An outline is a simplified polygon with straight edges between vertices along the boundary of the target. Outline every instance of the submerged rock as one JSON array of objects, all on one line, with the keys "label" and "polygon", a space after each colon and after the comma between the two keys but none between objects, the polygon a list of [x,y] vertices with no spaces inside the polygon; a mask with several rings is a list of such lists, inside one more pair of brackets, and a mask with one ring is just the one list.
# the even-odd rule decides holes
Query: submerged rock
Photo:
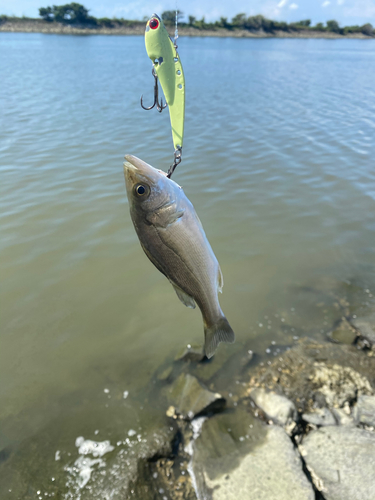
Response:
[{"label": "submerged rock", "polygon": [[194,450],[191,467],[196,485],[198,497],[207,500],[314,500],[315,496],[311,485],[302,471],[302,463],[293,446],[292,442],[282,428],[275,426],[268,426],[253,417],[243,409],[238,408],[235,412],[226,412],[206,420],[203,424],[201,434],[194,443]]},{"label": "submerged rock", "polygon": [[218,393],[213,392],[209,390],[200,383],[197,378],[189,374],[182,373],[172,385],[164,388],[164,392],[170,405],[175,409],[175,413],[185,419],[190,420],[199,415],[216,412],[222,410],[225,406],[226,402],[224,398]]},{"label": "submerged rock", "polygon": [[354,407],[353,412],[353,418],[357,424],[363,424],[375,427],[375,396],[368,396],[362,395],[358,397],[357,403]]},{"label": "submerged rock", "polygon": [[304,421],[317,426],[327,426],[336,425],[336,420],[334,416],[328,408],[324,408],[320,409],[318,408],[313,412],[309,413],[305,413],[301,416]]},{"label": "submerged rock", "polygon": [[298,415],[294,403],[284,396],[277,394],[273,392],[269,392],[261,388],[253,389],[250,393],[250,397],[255,403],[266,415],[271,420],[280,425],[287,425],[291,420],[296,420]]},{"label": "submerged rock", "polygon": [[329,337],[332,341],[344,344],[353,344],[357,336],[357,332],[344,317],[336,327],[333,331],[328,334]]},{"label": "submerged rock", "polygon": [[351,322],[359,332],[361,336],[369,342],[373,346],[375,346],[375,312],[373,314],[366,317],[352,319]]},{"label": "submerged rock", "polygon": [[187,470],[187,463],[180,464],[176,458],[165,457],[142,463],[138,470],[138,474],[136,482],[131,487],[132,492],[128,498],[133,498],[136,500],[160,500],[164,499],[173,500],[197,500],[190,476]]},{"label": "submerged rock", "polygon": [[171,376],[173,372],[173,367],[171,366],[167,367],[167,368],[157,375],[157,379],[161,381],[167,381]]},{"label": "submerged rock", "polygon": [[204,352],[204,348],[202,345],[188,344],[187,346],[181,349],[178,353],[175,358],[175,361],[185,361],[200,362],[206,357]]},{"label": "submerged rock", "polygon": [[304,439],[299,448],[317,489],[322,492],[325,500],[372,500],[375,496],[375,434],[355,427],[330,426],[332,427],[323,427],[308,434]]}]

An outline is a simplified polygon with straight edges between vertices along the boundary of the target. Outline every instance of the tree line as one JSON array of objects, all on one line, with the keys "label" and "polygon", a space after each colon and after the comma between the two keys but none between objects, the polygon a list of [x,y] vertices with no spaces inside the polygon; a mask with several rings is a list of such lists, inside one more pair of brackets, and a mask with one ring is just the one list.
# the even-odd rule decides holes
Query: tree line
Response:
[{"label": "tree line", "polygon": [[[322,31],[331,32],[345,35],[351,33],[362,33],[369,36],[375,36],[375,30],[369,22],[361,26],[357,25],[341,27],[337,21],[333,20],[327,21],[325,25],[321,22],[312,27],[311,20],[308,19],[297,22],[289,23],[282,21],[275,21],[268,19],[261,15],[252,16],[248,16],[244,13],[237,14],[230,20],[226,17],[222,17],[218,20],[214,22],[206,22],[204,17],[200,19],[190,15],[187,17],[187,21],[184,21],[184,15],[181,11],[177,11],[177,15],[179,23],[179,27],[188,27],[200,30],[215,30],[219,29],[234,30],[242,29],[252,31],[257,31],[262,30],[267,33],[271,33],[277,31],[284,31],[288,32],[305,30]],[[141,21],[133,20],[128,20],[121,18],[97,18],[89,14],[89,10],[81,4],[73,2],[68,4],[57,6],[56,5],[39,8],[39,14],[42,19],[48,22],[54,22],[73,25],[101,27],[135,26],[143,23],[148,19],[146,18]],[[167,26],[171,26],[175,24],[176,11],[164,11],[162,14],[162,19]],[[0,21],[5,19],[8,16],[0,16]]]}]

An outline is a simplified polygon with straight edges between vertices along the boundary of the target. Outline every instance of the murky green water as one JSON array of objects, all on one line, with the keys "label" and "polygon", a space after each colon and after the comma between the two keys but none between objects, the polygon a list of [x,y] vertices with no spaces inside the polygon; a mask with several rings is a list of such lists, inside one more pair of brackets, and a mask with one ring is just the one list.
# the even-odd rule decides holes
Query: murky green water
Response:
[{"label": "murky green water", "polygon": [[[11,457],[30,471],[22,492],[33,495],[45,470],[63,471],[77,437],[110,439],[112,444],[133,428],[148,429],[166,409],[146,399],[150,376],[184,344],[203,342],[203,329],[199,311],[184,308],[165,279],[142,253],[129,217],[122,169],[123,155],[129,152],[162,169],[169,167],[172,149],[168,113],[146,112],[139,105],[140,94],[152,100],[152,76],[142,37],[89,37],[1,33],[0,40],[1,295],[0,456],[5,468]],[[187,109],[183,160],[174,177],[194,204],[222,268],[225,284],[221,305],[238,337],[235,346],[221,346],[216,363],[245,344],[261,354],[272,338],[286,345],[296,333],[323,337],[340,313],[329,307],[332,287],[355,285],[363,305],[375,286],[375,40],[254,40],[181,38],[179,45],[186,75]],[[23,473],[8,466],[0,484],[0,498],[10,498]],[[55,461],[55,451],[62,451],[62,460]]]}]

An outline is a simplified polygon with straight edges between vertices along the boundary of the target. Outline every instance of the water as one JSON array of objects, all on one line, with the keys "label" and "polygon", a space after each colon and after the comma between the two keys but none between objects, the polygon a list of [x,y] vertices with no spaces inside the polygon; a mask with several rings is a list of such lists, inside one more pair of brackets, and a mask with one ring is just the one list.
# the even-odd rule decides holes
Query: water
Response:
[{"label": "water", "polygon": [[[62,475],[77,437],[114,443],[132,429],[152,429],[166,409],[146,397],[151,375],[184,344],[203,342],[201,314],[182,307],[165,278],[155,270],[142,253],[129,217],[122,168],[123,155],[130,152],[157,167],[166,169],[173,158],[168,113],[145,112],[138,103],[143,92],[146,106],[152,98],[152,76],[142,37],[90,37],[1,33],[0,42],[1,281],[0,455],[3,466],[0,497],[11,498],[17,483],[22,494],[33,492],[52,469]],[[244,345],[262,353],[272,339],[286,344],[296,332],[322,338],[340,313],[334,312],[332,288],[354,286],[363,305],[375,289],[375,86],[375,40],[260,40],[185,38],[178,40],[187,84],[186,130],[183,159],[174,176],[196,207],[226,279],[221,304],[236,333],[237,344],[220,348],[216,363]],[[56,450],[62,453],[60,461],[55,461]]]}]

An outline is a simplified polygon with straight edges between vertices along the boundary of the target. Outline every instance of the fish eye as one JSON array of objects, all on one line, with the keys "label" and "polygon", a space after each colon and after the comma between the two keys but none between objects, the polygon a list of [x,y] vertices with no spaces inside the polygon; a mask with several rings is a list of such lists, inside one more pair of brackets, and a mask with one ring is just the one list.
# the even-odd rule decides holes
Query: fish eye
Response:
[{"label": "fish eye", "polygon": [[151,29],[157,29],[159,25],[159,23],[158,19],[154,18],[152,18],[149,23]]},{"label": "fish eye", "polygon": [[148,187],[142,184],[137,184],[135,187],[135,193],[139,196],[143,196],[147,194],[149,190],[148,191]]}]

